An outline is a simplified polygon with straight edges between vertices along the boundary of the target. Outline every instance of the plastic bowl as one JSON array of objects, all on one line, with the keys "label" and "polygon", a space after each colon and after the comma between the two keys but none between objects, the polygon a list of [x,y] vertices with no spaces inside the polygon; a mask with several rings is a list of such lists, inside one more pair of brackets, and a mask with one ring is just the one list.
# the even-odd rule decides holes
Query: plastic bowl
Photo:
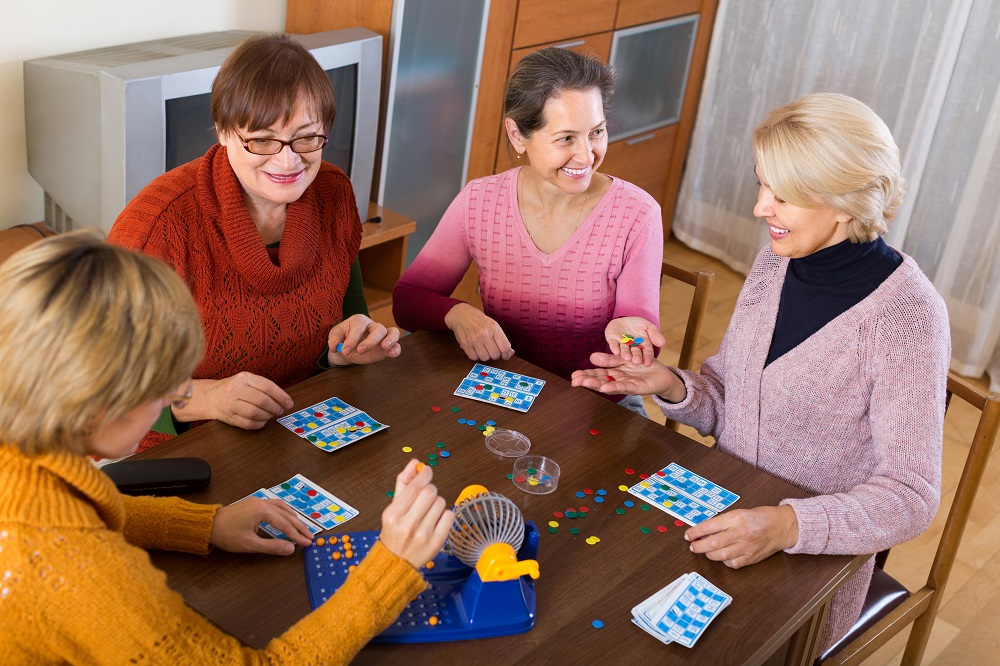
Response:
[{"label": "plastic bowl", "polygon": [[513,484],[525,492],[532,494],[547,494],[553,492],[557,487],[560,474],[560,466],[553,460],[547,457],[539,455],[524,455],[515,460],[513,472]]}]

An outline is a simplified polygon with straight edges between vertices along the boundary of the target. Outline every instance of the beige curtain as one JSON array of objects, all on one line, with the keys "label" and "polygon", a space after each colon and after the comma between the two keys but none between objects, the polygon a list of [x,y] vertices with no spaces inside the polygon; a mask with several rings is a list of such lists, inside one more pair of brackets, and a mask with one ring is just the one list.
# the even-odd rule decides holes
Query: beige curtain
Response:
[{"label": "beige curtain", "polygon": [[886,120],[902,151],[904,172],[910,187],[903,213],[893,224],[886,241],[914,257],[945,298],[952,322],[953,370],[976,377],[989,369],[995,390],[1000,390],[1000,33],[1000,3],[983,0],[721,0],[702,95],[673,229],[679,240],[744,272],[768,237],[765,225],[751,216],[756,192],[750,136],[753,128],[770,108],[814,91],[833,91],[851,95],[869,104]]}]

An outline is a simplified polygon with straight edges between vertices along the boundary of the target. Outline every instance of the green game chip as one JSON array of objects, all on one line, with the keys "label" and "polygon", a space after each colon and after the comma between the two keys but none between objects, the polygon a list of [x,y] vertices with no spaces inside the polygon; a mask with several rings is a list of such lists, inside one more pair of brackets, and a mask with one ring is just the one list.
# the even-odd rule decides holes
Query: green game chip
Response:
[{"label": "green game chip", "polygon": [[617,514],[622,515],[623,515],[627,512],[626,511],[624,508],[618,508],[615,510]]},{"label": "green game chip", "polygon": [[570,533],[576,535],[580,534],[580,529],[573,527],[575,528],[570,528]]},{"label": "green game chip", "polygon": [[649,534],[651,531],[652,530],[648,527],[644,526],[640,528],[640,531],[645,534]]}]

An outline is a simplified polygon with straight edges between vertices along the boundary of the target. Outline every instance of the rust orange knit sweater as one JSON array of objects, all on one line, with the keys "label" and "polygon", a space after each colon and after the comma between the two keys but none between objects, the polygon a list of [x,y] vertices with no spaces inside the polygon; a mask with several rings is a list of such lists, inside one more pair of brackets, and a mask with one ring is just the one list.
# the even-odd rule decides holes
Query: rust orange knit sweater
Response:
[{"label": "rust orange knit sweater", "polygon": [[199,505],[176,498],[129,497],[120,495],[111,480],[80,455],[67,452],[28,457],[11,445],[0,445],[0,664],[342,664],[346,664],[369,639],[389,625],[426,584],[417,570],[379,544],[365,558],[333,597],[259,651],[248,648],[184,604],[182,597],[168,587],[165,574],[152,565],[145,547],[206,554],[217,505]]},{"label": "rust orange knit sweater", "polygon": [[[164,174],[143,189],[118,217],[108,237],[109,242],[161,259],[173,267],[187,283],[201,312],[207,349],[193,376],[199,379],[221,379],[246,371],[265,377],[286,388],[314,374],[331,326],[342,320],[342,307],[350,276],[350,269],[358,254],[362,232],[350,181],[340,169],[323,162],[316,178],[298,201],[288,205],[277,265],[273,263],[244,202],[241,189],[223,146],[213,146],[205,156]],[[139,447],[144,450],[168,437],[150,432]]]}]

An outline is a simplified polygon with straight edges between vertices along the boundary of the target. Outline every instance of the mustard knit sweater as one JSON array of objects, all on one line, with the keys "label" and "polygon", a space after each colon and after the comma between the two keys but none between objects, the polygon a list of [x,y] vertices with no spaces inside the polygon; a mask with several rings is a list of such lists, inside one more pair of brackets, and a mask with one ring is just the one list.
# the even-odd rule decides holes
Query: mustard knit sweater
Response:
[{"label": "mustard knit sweater", "polygon": [[112,482],[83,457],[67,452],[28,457],[11,445],[0,446],[0,664],[45,663],[102,664],[346,664],[369,639],[391,623],[410,600],[425,587],[419,572],[379,544],[373,549],[333,598],[258,651],[245,647],[186,605],[180,595],[167,588],[165,573],[152,566],[145,547],[206,554],[217,505],[199,505],[175,498],[136,498],[120,495]]}]

